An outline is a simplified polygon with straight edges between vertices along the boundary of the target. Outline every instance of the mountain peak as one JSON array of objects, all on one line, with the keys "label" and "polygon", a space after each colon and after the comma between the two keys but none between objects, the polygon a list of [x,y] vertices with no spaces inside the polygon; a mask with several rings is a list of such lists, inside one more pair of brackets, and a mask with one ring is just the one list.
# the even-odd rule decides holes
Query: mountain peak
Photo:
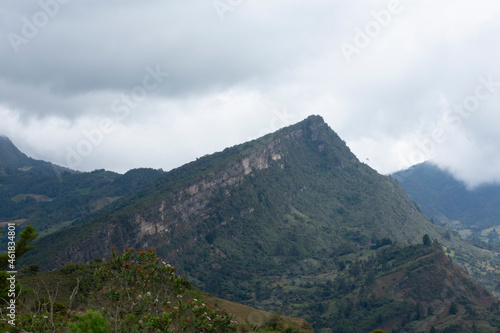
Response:
[{"label": "mountain peak", "polygon": [[7,136],[0,134],[0,165],[4,166],[8,166],[17,168],[33,164],[33,160],[20,151],[12,142]]},{"label": "mountain peak", "polygon": [[324,120],[320,115],[311,115],[304,120],[290,127],[296,127],[304,130],[304,139],[309,142],[309,147],[322,153],[322,155],[326,157],[336,165],[343,167],[349,164],[360,162],[355,155],[354,155],[348,147],[345,141],[341,139],[338,135]]},{"label": "mountain peak", "polygon": [[[331,129],[321,116],[317,115],[311,115],[299,122],[289,126],[287,128],[295,129],[299,129],[304,127],[305,126],[311,127],[314,128],[319,128],[324,126],[324,128],[332,131]],[[280,132],[279,130],[278,133]]]},{"label": "mountain peak", "polygon": [[286,156],[296,156],[291,159],[296,160],[308,155],[310,159],[316,160],[327,168],[336,167],[344,168],[360,162],[353,153],[352,153],[346,144],[337,134],[333,129],[332,130],[320,115],[312,115],[299,122],[269,134],[256,140],[233,147],[238,153],[241,158],[250,158],[259,164],[263,161],[277,158],[287,160]]},{"label": "mountain peak", "polygon": [[310,115],[303,121],[307,121],[313,123],[322,124],[326,124],[322,116],[318,115]]}]

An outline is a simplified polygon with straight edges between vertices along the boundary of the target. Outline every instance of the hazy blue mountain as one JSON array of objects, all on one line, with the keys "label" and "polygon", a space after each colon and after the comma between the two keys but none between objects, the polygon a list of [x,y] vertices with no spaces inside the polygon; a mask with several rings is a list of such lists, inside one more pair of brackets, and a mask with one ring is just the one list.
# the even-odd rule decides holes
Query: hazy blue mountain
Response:
[{"label": "hazy blue mountain", "polygon": [[469,229],[475,234],[494,226],[500,226],[500,185],[484,185],[472,190],[467,189],[464,183],[454,178],[452,174],[430,163],[424,163],[414,166],[407,170],[398,172],[392,175],[409,196],[420,206],[424,214],[458,229]]}]

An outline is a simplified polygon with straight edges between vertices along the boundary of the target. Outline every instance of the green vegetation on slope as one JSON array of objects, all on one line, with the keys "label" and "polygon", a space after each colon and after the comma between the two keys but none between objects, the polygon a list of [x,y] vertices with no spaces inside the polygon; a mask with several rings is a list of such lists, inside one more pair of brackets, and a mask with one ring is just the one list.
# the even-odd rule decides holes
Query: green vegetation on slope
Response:
[{"label": "green vegetation on slope", "polygon": [[15,169],[8,169],[0,184],[0,223],[13,222],[22,225],[30,224],[36,227],[42,237],[72,224],[77,224],[121,198],[125,198],[163,174],[162,171],[147,169],[138,169],[130,171],[124,175],[102,170],[98,170],[88,173],[74,173],[66,172],[58,174],[53,169],[51,173],[43,173],[33,169],[26,171]]},{"label": "green vegetation on slope", "polygon": [[[304,321],[272,315],[247,307],[241,312],[240,305],[211,297],[207,297],[214,301],[215,305],[211,306],[200,292],[182,277],[175,273],[175,267],[159,259],[153,249],[143,250],[127,249],[122,253],[113,250],[109,261],[105,262],[100,260],[83,264],[67,263],[61,270],[48,273],[39,273],[34,266],[26,268],[19,282],[23,286],[19,299],[16,328],[32,331],[88,332],[93,327],[103,332],[115,331],[122,332],[227,332],[239,331],[278,332],[309,332],[308,325]],[[232,308],[236,308],[239,316],[246,311],[250,315],[239,323],[233,320]],[[220,307],[216,303],[228,305],[227,310]]]},{"label": "green vegetation on slope", "polygon": [[[444,240],[452,242],[447,246],[447,253],[455,258],[456,262],[466,269],[472,277],[479,281],[497,296],[500,296],[500,239],[498,234],[500,217],[500,185],[485,185],[473,190],[467,189],[463,183],[457,180],[448,172],[444,171],[429,163],[422,163],[407,170],[395,173],[393,176],[412,199],[416,201],[424,213],[436,223],[442,224],[448,228],[443,234]],[[464,244],[460,239],[464,239],[479,249],[475,249]]]}]

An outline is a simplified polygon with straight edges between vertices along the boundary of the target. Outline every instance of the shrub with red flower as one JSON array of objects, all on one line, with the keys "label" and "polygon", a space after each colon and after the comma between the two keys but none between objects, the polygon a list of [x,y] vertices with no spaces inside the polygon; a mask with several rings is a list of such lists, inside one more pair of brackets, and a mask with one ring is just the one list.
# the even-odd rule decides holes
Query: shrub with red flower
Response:
[{"label": "shrub with red flower", "polygon": [[164,262],[157,256],[154,248],[144,250],[140,249],[136,252],[132,247],[121,253],[113,250],[109,261],[95,271],[95,277],[98,289],[94,294],[93,302],[96,308],[101,308],[104,315],[115,328],[119,330],[150,332],[228,332],[235,331],[236,325],[231,316],[226,311],[211,307],[199,300],[201,296],[190,290],[190,283],[175,274],[176,267]]}]

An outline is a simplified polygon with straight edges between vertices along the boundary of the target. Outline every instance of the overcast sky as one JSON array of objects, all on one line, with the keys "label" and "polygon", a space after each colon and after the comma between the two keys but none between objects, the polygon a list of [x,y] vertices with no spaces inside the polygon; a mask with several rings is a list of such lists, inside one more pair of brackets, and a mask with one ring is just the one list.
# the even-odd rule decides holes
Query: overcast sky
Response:
[{"label": "overcast sky", "polygon": [[447,169],[471,186],[500,179],[500,2],[488,0],[418,1],[249,0],[163,1],[42,0],[38,1],[2,1],[0,21],[0,134],[6,135],[24,152],[32,157],[87,171],[102,168],[122,172],[138,167],[172,169],[196,158],[241,143],[302,120],[312,114],[319,114],[346,142],[359,159],[385,175],[428,159]]}]

